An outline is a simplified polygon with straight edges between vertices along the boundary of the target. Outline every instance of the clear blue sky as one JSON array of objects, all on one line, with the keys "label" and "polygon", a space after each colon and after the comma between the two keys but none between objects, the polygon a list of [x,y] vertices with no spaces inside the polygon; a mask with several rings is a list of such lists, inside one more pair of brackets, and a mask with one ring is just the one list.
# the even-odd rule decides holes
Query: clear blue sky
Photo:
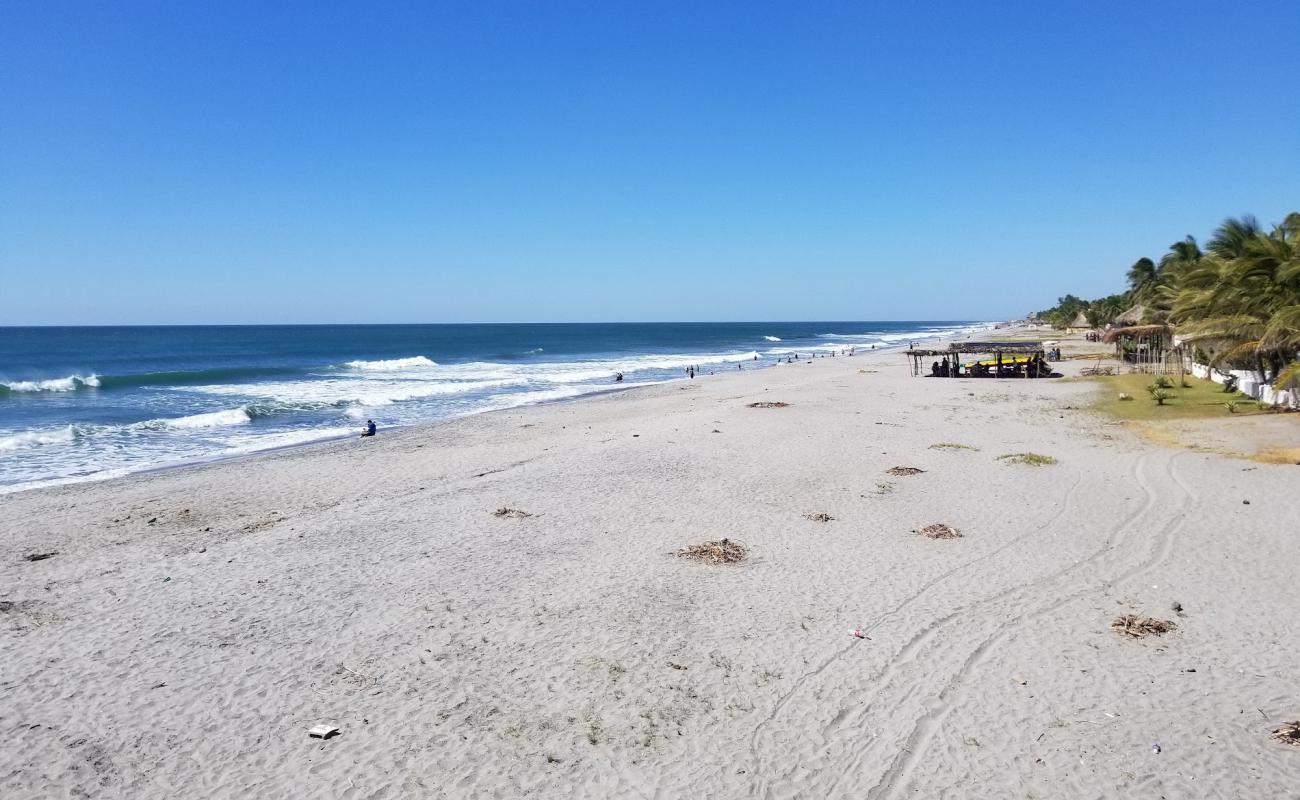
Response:
[{"label": "clear blue sky", "polygon": [[1253,212],[1267,223],[1300,208],[1300,1],[1251,2],[645,3],[120,3],[0,2],[0,324],[1001,318],[1048,306],[1064,291],[1090,296],[1119,290],[1126,266],[1189,233],[1203,237],[1226,215]]}]

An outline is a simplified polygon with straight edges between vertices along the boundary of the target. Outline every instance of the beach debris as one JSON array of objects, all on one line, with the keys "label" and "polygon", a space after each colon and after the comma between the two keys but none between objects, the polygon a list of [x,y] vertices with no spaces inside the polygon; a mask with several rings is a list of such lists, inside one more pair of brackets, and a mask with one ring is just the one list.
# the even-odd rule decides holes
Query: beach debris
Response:
[{"label": "beach debris", "polygon": [[339,734],[340,732],[339,728],[325,724],[319,724],[308,730],[309,737],[324,739],[328,739]]},{"label": "beach debris", "polygon": [[675,552],[677,556],[716,564],[741,562],[747,558],[748,550],[742,543],[724,538],[720,540],[691,545]]},{"label": "beach debris", "polygon": [[789,407],[789,403],[778,401],[762,401],[748,404],[748,408],[784,408]]},{"label": "beach debris", "polygon": [[1135,638],[1142,638],[1149,635],[1161,635],[1176,629],[1176,624],[1171,621],[1134,614],[1125,614],[1115,619],[1110,625],[1111,629]]},{"label": "beach debris", "polygon": [[500,518],[507,518],[518,519],[531,517],[534,515],[522,510],[506,507],[502,507],[493,512],[494,516]]},{"label": "beach debris", "polygon": [[919,468],[907,466],[896,466],[886,470],[887,474],[898,476],[910,476],[924,473],[926,471]]},{"label": "beach debris", "polygon": [[1151,749],[1154,754],[1159,754],[1163,751],[1159,743],[1153,743]]},{"label": "beach debris", "polygon": [[1243,505],[1250,505],[1250,501],[1248,500],[1243,499],[1242,502]]},{"label": "beach debris", "polygon": [[1117,398],[1121,401],[1129,401],[1133,399],[1128,393],[1120,392]]},{"label": "beach debris", "polygon": [[949,539],[962,538],[961,531],[943,523],[934,523],[913,531],[913,532],[932,539]]},{"label": "beach debris", "polygon": [[1294,721],[1286,724],[1272,732],[1272,737],[1288,744],[1300,746],[1300,721]]},{"label": "beach debris", "polygon": [[58,551],[50,551],[52,552],[38,553],[34,553],[24,556],[24,560],[31,562],[39,561],[51,558],[58,555]]},{"label": "beach debris", "polygon": [[832,521],[836,518],[825,512],[819,512],[812,514],[805,514],[804,517],[811,521],[824,523]]},{"label": "beach debris", "polygon": [[1013,453],[999,456],[998,460],[1006,461],[1014,464],[1024,464],[1036,466],[1052,465],[1057,463],[1055,457],[1033,453]]},{"label": "beach debris", "polygon": [[1183,607],[1180,601],[1174,601],[1171,607],[1174,612],[1179,615],[1183,615]]},{"label": "beach debris", "polygon": [[13,611],[17,605],[12,601],[5,600],[0,602],[0,613],[7,613]]},{"label": "beach debris", "polygon": [[929,449],[939,449],[960,450],[979,451],[978,447],[968,445],[954,442],[939,442],[929,446]]},{"label": "beach debris", "polygon": [[675,670],[683,671],[689,669],[686,666],[675,663],[669,660],[666,664]]},{"label": "beach debris", "polygon": [[854,638],[870,640],[870,637],[865,634],[861,629],[853,629],[849,631],[849,635]]}]

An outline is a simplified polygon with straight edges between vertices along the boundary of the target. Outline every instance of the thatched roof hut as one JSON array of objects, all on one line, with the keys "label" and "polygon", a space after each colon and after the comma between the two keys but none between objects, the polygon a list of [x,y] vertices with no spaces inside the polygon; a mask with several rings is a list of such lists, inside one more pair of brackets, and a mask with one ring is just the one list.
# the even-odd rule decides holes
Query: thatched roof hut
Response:
[{"label": "thatched roof hut", "polygon": [[1075,328],[1090,329],[1092,327],[1087,318],[1084,312],[1080,311],[1071,323],[1069,323],[1068,328],[1074,329]]},{"label": "thatched roof hut", "polygon": [[1114,328],[1106,332],[1103,338],[1103,342],[1113,343],[1122,339],[1130,339],[1149,338],[1168,335],[1172,332],[1168,326],[1160,324],[1152,324],[1148,325],[1136,325]]},{"label": "thatched roof hut", "polygon": [[1133,306],[1119,315],[1113,320],[1113,324],[1119,327],[1123,327],[1136,326],[1141,324],[1146,312],[1145,306],[1138,304]]}]

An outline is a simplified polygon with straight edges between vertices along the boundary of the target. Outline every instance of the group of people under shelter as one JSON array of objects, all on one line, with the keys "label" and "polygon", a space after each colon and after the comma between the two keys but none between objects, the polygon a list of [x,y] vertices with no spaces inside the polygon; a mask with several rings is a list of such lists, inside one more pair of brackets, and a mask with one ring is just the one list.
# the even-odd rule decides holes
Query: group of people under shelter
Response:
[{"label": "group of people under shelter", "polygon": [[946,355],[941,361],[932,362],[930,373],[931,377],[964,377],[981,378],[985,377],[1024,378],[1049,377],[1052,373],[1052,368],[1042,354],[1036,353],[1028,357],[1014,358],[999,363],[995,361],[977,361],[962,365],[955,357],[951,362]]}]

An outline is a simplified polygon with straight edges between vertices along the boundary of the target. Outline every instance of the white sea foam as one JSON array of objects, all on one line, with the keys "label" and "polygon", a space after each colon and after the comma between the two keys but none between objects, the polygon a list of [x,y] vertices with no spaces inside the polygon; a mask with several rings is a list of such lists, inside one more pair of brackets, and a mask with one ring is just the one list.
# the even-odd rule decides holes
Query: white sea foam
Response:
[{"label": "white sea foam", "polygon": [[245,408],[236,408],[172,418],[167,418],[152,420],[139,424],[140,427],[153,428],[187,429],[195,429],[247,424],[251,421],[251,416]]},{"label": "white sea foam", "polygon": [[347,362],[343,365],[354,370],[390,372],[407,369],[432,368],[438,366],[437,363],[424,356],[416,356],[406,358],[383,360],[358,360]]},{"label": "white sea foam", "polygon": [[68,425],[61,428],[23,432],[15,434],[0,436],[0,451],[18,450],[23,448],[72,443],[76,439],[76,434],[73,425]]},{"label": "white sea foam", "polygon": [[4,386],[11,392],[67,392],[74,391],[83,386],[88,387],[100,387],[100,381],[94,373],[87,376],[73,375],[62,378],[27,381],[0,382],[0,386]]},{"label": "white sea foam", "polygon": [[354,428],[336,427],[303,429],[264,434],[250,434],[229,439],[220,454],[222,456],[231,456],[247,454],[273,449],[356,435],[358,431]]},{"label": "white sea foam", "polygon": [[774,336],[766,335],[762,338],[770,342],[779,342],[783,340],[781,338]]},{"label": "white sea foam", "polygon": [[523,385],[527,381],[521,377],[476,381],[440,381],[357,379],[333,379],[273,382],[254,384],[222,384],[188,387],[184,390],[213,395],[254,398],[278,404],[283,410],[309,410],[333,406],[344,407],[351,405],[380,406],[399,402],[441,396],[462,394],[511,385]]}]

